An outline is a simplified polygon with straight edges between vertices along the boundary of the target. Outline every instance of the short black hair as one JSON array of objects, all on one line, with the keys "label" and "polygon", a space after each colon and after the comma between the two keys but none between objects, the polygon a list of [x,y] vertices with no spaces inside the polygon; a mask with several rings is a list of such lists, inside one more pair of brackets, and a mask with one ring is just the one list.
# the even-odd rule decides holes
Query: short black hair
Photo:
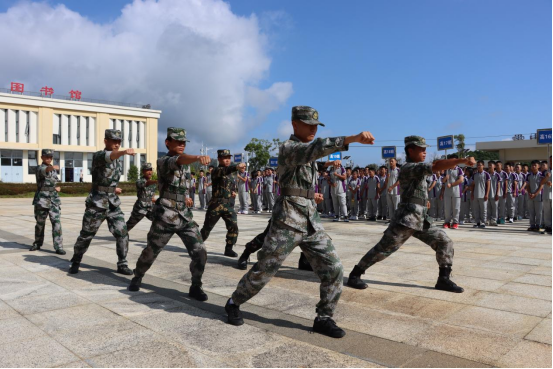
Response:
[{"label": "short black hair", "polygon": [[369,171],[371,171],[375,172],[377,170],[373,167],[368,167]]},{"label": "short black hair", "polygon": [[494,166],[496,162],[494,160],[490,160],[489,162],[488,160],[488,166],[490,164],[494,164]]},{"label": "short black hair", "polygon": [[532,162],[531,160],[531,165],[537,164],[538,166],[541,162],[538,160],[533,160]]},{"label": "short black hair", "polygon": [[[167,137],[166,140],[167,141],[171,142],[173,139],[171,137]],[[166,145],[167,150],[169,150],[168,146],[167,145],[166,143],[165,147]]]},{"label": "short black hair", "polygon": [[202,169],[198,172],[203,173],[204,173],[204,170]]},{"label": "short black hair", "polygon": [[530,165],[527,163],[523,163],[522,165],[524,168],[524,166],[528,167]]},{"label": "short black hair", "polygon": [[502,161],[498,160],[494,162],[496,163],[494,164],[502,164]]},{"label": "short black hair", "polygon": [[477,164],[481,164],[484,165],[484,161],[483,160],[479,160],[478,159]]},{"label": "short black hair", "polygon": [[191,175],[195,175],[195,172],[191,172]]},{"label": "short black hair", "polygon": [[213,165],[209,165],[208,169],[209,168],[214,168],[214,166]]}]

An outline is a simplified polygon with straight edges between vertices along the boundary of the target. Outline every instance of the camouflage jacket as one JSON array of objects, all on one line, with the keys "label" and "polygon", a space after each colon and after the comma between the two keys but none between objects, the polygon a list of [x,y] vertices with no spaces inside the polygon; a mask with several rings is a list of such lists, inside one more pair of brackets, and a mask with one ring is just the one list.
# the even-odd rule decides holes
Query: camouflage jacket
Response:
[{"label": "camouflage jacket", "polygon": [[[426,204],[428,200],[428,187],[427,176],[432,176],[432,163],[416,163],[408,161],[401,168],[399,176],[402,198],[394,215],[392,222],[420,231],[424,228],[425,219],[428,223],[426,229],[431,225],[433,220],[428,217]],[[402,203],[410,199],[418,199],[423,202],[424,206],[412,203]]]},{"label": "camouflage jacket", "polygon": [[46,187],[55,187],[59,181],[56,171],[45,172],[48,167],[49,166],[42,164],[37,168],[36,177],[37,190],[33,200],[33,205],[37,205],[43,208],[50,208],[51,205],[60,206],[61,202],[57,191],[41,191],[41,188]]},{"label": "camouflage jacket", "polygon": [[92,169],[92,189],[86,201],[87,205],[92,205],[100,208],[109,209],[110,206],[116,207],[120,206],[121,202],[118,196],[114,193],[101,192],[97,190],[97,186],[110,187],[116,188],[121,176],[122,168],[119,159],[111,160],[110,156],[113,151],[107,151],[104,149],[93,154]]},{"label": "camouflage jacket", "polygon": [[149,210],[153,209],[153,204],[151,200],[155,195],[157,186],[154,184],[147,186],[146,185],[147,180],[145,178],[141,178],[136,181],[137,195],[137,200],[135,205],[140,209]]},{"label": "camouflage jacket", "polygon": [[177,162],[179,155],[178,154],[171,156],[168,154],[157,160],[158,187],[160,195],[154,208],[154,214],[165,222],[170,224],[178,222],[179,216],[190,222],[193,218],[193,214],[184,202],[161,198],[164,191],[172,193],[185,195],[186,198],[189,198],[189,191],[188,184],[191,176],[189,165],[179,165]]},{"label": "camouflage jacket", "polygon": [[[346,137],[324,138],[318,138],[310,143],[302,143],[296,136],[291,135],[290,139],[286,141],[280,146],[278,158],[278,169],[279,183],[281,190],[286,188],[310,190],[315,190],[317,172],[321,163],[317,163],[316,160],[338,151],[347,151],[349,147],[344,144]],[[296,196],[279,196],[276,200],[272,215],[272,221],[278,221],[298,231],[307,233],[309,223],[316,231],[324,231],[314,200]]]},{"label": "camouflage jacket", "polygon": [[212,203],[216,202],[218,198],[230,199],[233,191],[236,192],[235,179],[229,175],[237,171],[236,163],[227,167],[219,166],[216,168],[214,168],[211,174],[213,191],[212,195],[211,202]]}]

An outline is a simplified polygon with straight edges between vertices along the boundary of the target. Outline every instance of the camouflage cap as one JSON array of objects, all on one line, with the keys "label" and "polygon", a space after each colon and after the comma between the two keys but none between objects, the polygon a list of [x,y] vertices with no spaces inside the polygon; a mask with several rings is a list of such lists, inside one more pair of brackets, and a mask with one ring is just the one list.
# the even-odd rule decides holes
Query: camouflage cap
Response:
[{"label": "camouflage cap", "polygon": [[123,140],[122,139],[121,131],[116,129],[106,129],[105,132],[105,139],[119,140]]},{"label": "camouflage cap", "polygon": [[141,167],[141,171],[152,170],[152,164],[150,163],[143,163]]},{"label": "camouflage cap", "polygon": [[182,128],[173,127],[169,127],[168,129],[167,127],[167,138],[171,138],[171,139],[179,141],[190,142],[186,137],[186,130]]},{"label": "camouflage cap", "polygon": [[307,124],[313,125],[317,125],[326,126],[317,120],[319,116],[317,110],[311,107],[307,106],[294,106],[292,109],[292,120],[299,120]]},{"label": "camouflage cap", "polygon": [[417,146],[426,148],[431,146],[427,144],[424,138],[420,136],[412,135],[413,136],[408,136],[404,138],[405,147],[409,146],[410,145],[415,145]]},{"label": "camouflage cap", "polygon": [[218,158],[229,156],[231,156],[230,150],[226,149],[219,149],[221,150],[217,150]]},{"label": "camouflage cap", "polygon": [[41,154],[41,156],[53,156],[54,152],[54,150],[52,149],[42,149]]}]

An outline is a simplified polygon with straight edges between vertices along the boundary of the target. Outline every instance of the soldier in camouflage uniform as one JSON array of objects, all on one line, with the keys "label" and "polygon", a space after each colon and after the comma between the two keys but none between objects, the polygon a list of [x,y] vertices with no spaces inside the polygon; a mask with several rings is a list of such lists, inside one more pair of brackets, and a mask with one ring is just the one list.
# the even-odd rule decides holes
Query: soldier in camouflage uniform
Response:
[{"label": "soldier in camouflage uniform", "polygon": [[341,293],[342,283],[342,265],[331,240],[325,232],[316,208],[315,195],[316,173],[320,168],[316,160],[335,152],[347,150],[350,143],[355,142],[366,144],[373,143],[374,139],[368,131],[355,136],[314,139],[319,126],[318,113],[315,109],[305,106],[292,107],[292,123],[295,133],[280,146],[278,158],[278,171],[281,194],[277,199],[273,210],[270,228],[258,256],[258,261],[239,282],[236,290],[225,306],[229,324],[242,325],[243,321],[239,306],[255,296],[277,272],[281,264],[296,246],[300,246],[321,281],[320,292],[321,299],[317,306],[317,317],[314,323],[313,331],[336,338],[344,337],[345,333],[331,318]]},{"label": "soldier in camouflage uniform", "polygon": [[137,262],[133,278],[129,287],[129,291],[136,291],[140,289],[142,279],[164,247],[175,233],[181,238],[191,259],[190,267],[192,283],[189,292],[190,297],[200,301],[205,301],[209,298],[202,288],[202,278],[207,258],[207,253],[197,224],[193,219],[193,215],[190,209],[192,203],[188,186],[190,175],[189,165],[195,162],[199,162],[203,165],[209,164],[210,160],[209,156],[188,155],[184,153],[186,145],[186,131],[182,128],[169,127],[167,131],[167,137],[165,141],[169,153],[157,160],[158,186],[160,193],[153,210],[153,221],[147,237],[147,246],[142,252]]},{"label": "soldier in camouflage uniform", "polygon": [[52,230],[53,244],[57,254],[65,255],[66,251],[63,248],[63,241],[60,217],[61,209],[61,202],[58,193],[61,189],[55,185],[59,182],[56,172],[60,167],[52,165],[54,149],[43,149],[41,153],[42,164],[37,168],[36,177],[37,190],[33,199],[34,213],[36,221],[35,232],[35,241],[30,251],[40,250],[43,244],[46,219],[49,217],[52,225]]},{"label": "soldier in camouflage uniform", "polygon": [[69,273],[74,274],[78,273],[81,261],[91,242],[104,220],[107,220],[109,229],[116,239],[116,249],[118,257],[117,272],[126,275],[131,275],[132,271],[128,268],[126,258],[128,250],[128,234],[123,212],[120,208],[121,201],[118,196],[122,191],[117,187],[121,174],[121,165],[118,159],[125,155],[134,155],[134,149],[119,150],[121,143],[121,130],[107,129],[105,133],[105,149],[94,153],[92,165],[92,188],[86,200],[86,208],[82,223],[82,229],[74,247],[74,254]]},{"label": "soldier in camouflage uniform", "polygon": [[152,211],[155,200],[155,194],[157,186],[157,181],[151,180],[152,174],[152,167],[151,163],[146,163],[141,166],[142,178],[138,179],[136,183],[137,193],[137,199],[135,203],[130,217],[127,222],[127,230],[128,232],[145,217],[151,221],[153,220],[153,216]]},{"label": "soldier in camouflage uniform", "polygon": [[234,206],[234,202],[236,194],[235,183],[233,179],[230,175],[240,169],[245,167],[245,163],[240,163],[231,165],[230,161],[231,153],[228,149],[217,150],[219,165],[211,173],[213,192],[212,198],[208,205],[203,226],[201,230],[201,234],[204,241],[209,237],[211,231],[221,217],[223,219],[227,229],[226,242],[224,254],[226,256],[234,257],[239,256],[232,250],[237,241],[238,233],[237,215]]},{"label": "soldier in camouflage uniform", "polygon": [[426,177],[432,175],[433,172],[453,168],[460,164],[465,164],[471,166],[475,164],[475,158],[439,160],[433,163],[424,163],[427,145],[423,137],[415,136],[407,136],[405,140],[406,163],[402,166],[398,180],[401,186],[402,198],[389,226],[380,242],[367,253],[354,268],[349,277],[347,285],[354,288],[363,289],[369,287],[360,278],[367,268],[389,256],[396,251],[412,236],[431,246],[436,251],[436,258],[440,268],[436,289],[452,292],[461,293],[463,289],[450,280],[453,255],[453,242],[442,229],[432,226],[433,219],[428,215],[428,194]]}]

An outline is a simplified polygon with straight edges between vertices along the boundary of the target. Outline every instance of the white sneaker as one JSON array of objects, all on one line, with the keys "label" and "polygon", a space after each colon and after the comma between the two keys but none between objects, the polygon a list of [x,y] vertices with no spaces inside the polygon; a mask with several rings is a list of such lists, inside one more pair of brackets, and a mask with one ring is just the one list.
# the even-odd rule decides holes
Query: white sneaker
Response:
[{"label": "white sneaker", "polygon": [[248,211],[244,211],[241,213],[247,215],[248,213]]},{"label": "white sneaker", "polygon": [[464,221],[460,221],[459,224],[460,225],[464,225]]}]

